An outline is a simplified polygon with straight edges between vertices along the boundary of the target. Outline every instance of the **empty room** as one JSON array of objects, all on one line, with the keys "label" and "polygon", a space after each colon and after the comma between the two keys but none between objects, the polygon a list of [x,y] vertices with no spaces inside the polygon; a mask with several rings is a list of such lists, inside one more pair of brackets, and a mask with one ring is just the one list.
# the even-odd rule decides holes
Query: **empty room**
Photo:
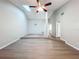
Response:
[{"label": "empty room", "polygon": [[79,59],[79,0],[0,0],[0,59]]}]

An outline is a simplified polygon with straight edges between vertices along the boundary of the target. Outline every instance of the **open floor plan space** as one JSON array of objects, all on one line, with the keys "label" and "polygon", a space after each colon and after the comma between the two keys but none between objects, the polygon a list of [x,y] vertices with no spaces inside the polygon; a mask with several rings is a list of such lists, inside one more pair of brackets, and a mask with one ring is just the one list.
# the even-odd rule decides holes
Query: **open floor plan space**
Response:
[{"label": "open floor plan space", "polygon": [[0,0],[0,59],[79,59],[79,0]]},{"label": "open floor plan space", "polygon": [[15,43],[11,45],[10,45],[2,50],[0,50],[0,59],[79,59],[79,52],[67,45],[63,42],[58,40],[46,39],[21,39]]}]

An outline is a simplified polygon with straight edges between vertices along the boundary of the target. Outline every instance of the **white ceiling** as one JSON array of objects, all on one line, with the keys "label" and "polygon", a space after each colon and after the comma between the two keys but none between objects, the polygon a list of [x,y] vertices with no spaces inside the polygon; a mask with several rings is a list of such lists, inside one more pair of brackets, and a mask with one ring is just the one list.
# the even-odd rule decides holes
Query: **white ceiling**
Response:
[{"label": "white ceiling", "polygon": [[[52,5],[47,7],[48,11],[48,14],[50,17],[53,12],[54,11],[60,7],[64,4],[70,0],[40,0],[42,5],[43,4],[44,4],[48,2],[52,2]],[[21,8],[24,8],[21,6],[25,4],[28,5],[37,5],[36,0],[9,0],[16,5]],[[35,9],[31,9],[33,10],[30,12],[28,12],[26,11],[28,17],[31,18],[41,18],[39,17],[44,18],[45,14],[44,16],[44,13],[37,14],[35,11]]]}]

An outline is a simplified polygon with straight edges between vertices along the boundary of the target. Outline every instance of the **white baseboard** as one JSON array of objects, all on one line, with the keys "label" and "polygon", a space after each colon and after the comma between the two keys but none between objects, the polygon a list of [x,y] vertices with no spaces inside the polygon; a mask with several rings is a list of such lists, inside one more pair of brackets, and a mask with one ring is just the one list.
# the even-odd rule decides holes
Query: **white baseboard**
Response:
[{"label": "white baseboard", "polygon": [[19,38],[17,39],[12,41],[6,44],[1,47],[0,46],[0,50],[12,44],[13,43],[14,43],[19,40],[21,39]]},{"label": "white baseboard", "polygon": [[60,36],[60,40],[64,42],[66,41],[61,37]]},{"label": "white baseboard", "polygon": [[73,45],[72,45],[66,41],[65,42],[66,44],[70,46],[79,51],[79,48],[78,48]]}]

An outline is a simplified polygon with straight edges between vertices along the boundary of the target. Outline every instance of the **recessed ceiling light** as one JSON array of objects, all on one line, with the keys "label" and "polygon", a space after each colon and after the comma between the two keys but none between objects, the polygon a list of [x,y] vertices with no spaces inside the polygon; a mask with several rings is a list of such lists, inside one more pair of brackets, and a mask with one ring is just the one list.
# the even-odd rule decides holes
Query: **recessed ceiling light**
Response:
[{"label": "recessed ceiling light", "polygon": [[23,5],[23,6],[27,11],[31,12],[31,10],[28,5]]}]

